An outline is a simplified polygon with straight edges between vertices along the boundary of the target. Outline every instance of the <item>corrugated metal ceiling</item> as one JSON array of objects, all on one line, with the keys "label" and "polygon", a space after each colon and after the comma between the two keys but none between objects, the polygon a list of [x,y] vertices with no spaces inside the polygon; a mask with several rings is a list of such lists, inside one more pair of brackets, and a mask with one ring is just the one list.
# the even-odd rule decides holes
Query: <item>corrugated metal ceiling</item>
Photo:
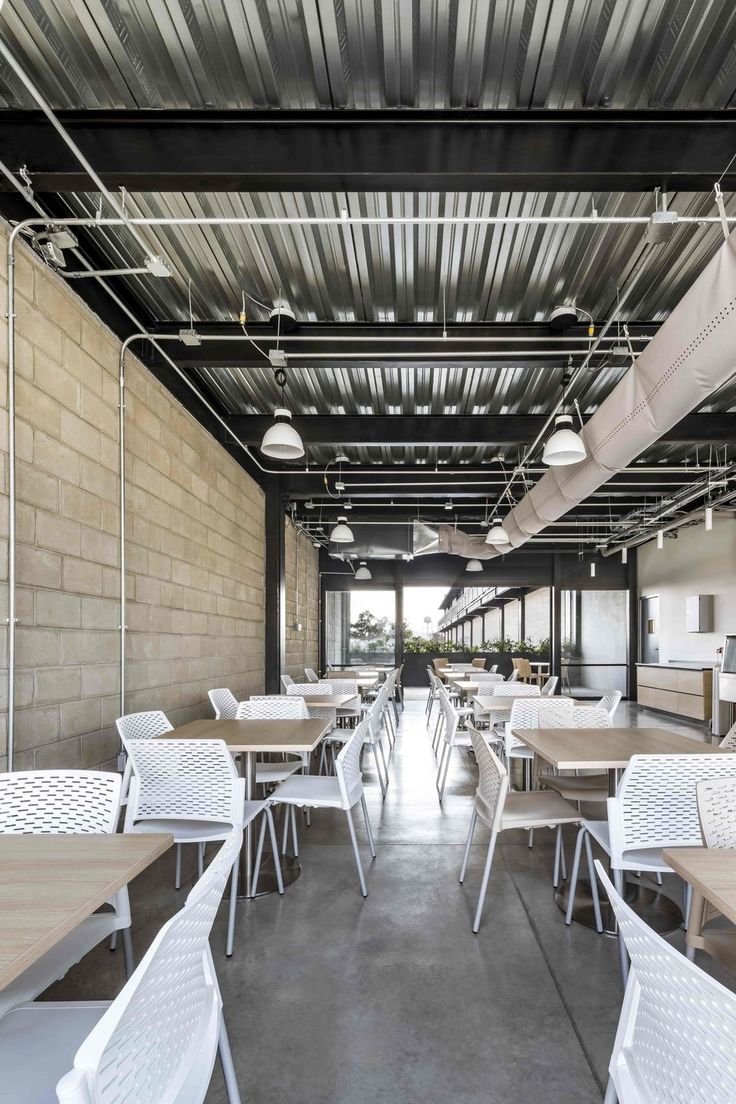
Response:
[{"label": "corrugated metal ceiling", "polygon": [[[736,90],[736,6],[729,0],[485,0],[176,0],[7,0],[2,14],[8,40],[55,107],[86,108],[441,108],[730,107]],[[30,106],[15,81],[0,69],[0,103]]]}]

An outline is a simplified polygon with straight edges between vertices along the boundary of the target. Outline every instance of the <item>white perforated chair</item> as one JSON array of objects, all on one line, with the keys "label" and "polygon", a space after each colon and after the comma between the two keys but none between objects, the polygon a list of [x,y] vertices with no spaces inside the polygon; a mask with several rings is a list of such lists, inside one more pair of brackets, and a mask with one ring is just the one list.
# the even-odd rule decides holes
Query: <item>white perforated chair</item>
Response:
[{"label": "white perforated chair", "polygon": [[581,815],[558,795],[547,791],[517,794],[509,792],[509,773],[494,753],[481,732],[470,725],[469,733],[475,755],[479,776],[459,880],[462,885],[465,879],[474,834],[478,818],[491,832],[472,929],[474,933],[478,932],[490,875],[496,842],[499,833],[511,829],[556,828],[556,843],[553,882],[555,887],[559,884],[560,870],[565,878],[562,825],[579,823]]},{"label": "white perforated chair", "polygon": [[475,670],[472,675],[472,681],[477,682],[479,686],[485,690],[486,686],[490,684],[499,684],[504,682],[503,676],[496,672],[481,670]]},{"label": "white perforated chair", "polygon": [[614,716],[617,708],[622,698],[622,693],[619,691],[614,691],[604,695],[596,704],[596,708],[604,710],[608,715],[610,719],[610,723],[613,724]]},{"label": "white perforated chair", "polygon": [[294,679],[290,675],[286,674],[282,674],[280,678],[284,690],[286,690],[290,684],[291,686],[294,682]]},{"label": "white perforated chair", "polygon": [[736,995],[683,956],[652,929],[624,902],[598,861],[596,871],[608,895],[619,926],[621,938],[631,958],[631,968],[609,1066],[609,1080],[604,1104],[723,1104],[736,1100]]},{"label": "white perforated chair", "polygon": [[[513,760],[523,760],[527,781],[526,790],[531,788],[530,772],[534,753],[517,734],[519,729],[536,729],[550,727],[564,727],[569,720],[575,707],[571,699],[563,698],[551,699],[538,696],[516,696],[513,701],[509,720],[505,723],[504,740],[506,767],[510,771]],[[540,716],[544,716],[544,723],[540,720]]]},{"label": "white perforated chair", "polygon": [[355,701],[349,705],[339,707],[336,711],[337,718],[357,722],[361,716],[361,704],[358,684],[356,679],[340,679],[336,686],[331,684],[331,692],[343,695],[354,695]]},{"label": "white perforated chair", "polygon": [[[367,721],[363,720],[351,733],[349,739],[338,755],[336,761],[336,776],[306,775],[293,776],[281,784],[273,793],[271,799],[274,804],[282,803],[291,807],[292,823],[296,853],[298,857],[295,808],[331,808],[343,810],[346,815],[359,878],[362,896],[368,896],[360,857],[352,814],[352,809],[360,803],[363,812],[371,854],[374,859],[376,854],[367,806],[365,800],[360,764],[361,750],[367,727]],[[258,871],[259,856],[257,856],[254,876]]]},{"label": "white perforated chair", "polygon": [[[42,770],[0,774],[0,833],[7,835],[33,834],[110,834],[115,833],[120,810],[121,778],[118,773],[74,770]],[[72,932],[43,955],[16,979],[0,991],[0,1014],[10,1007],[34,999],[100,942],[121,930],[126,973],[129,977],[134,969],[128,889],[124,887],[108,901],[111,911],[98,912],[81,920]]]},{"label": "white perforated chair", "polygon": [[[580,851],[584,837],[589,834],[609,857],[615,883],[619,892],[623,892],[626,871],[639,871],[660,874],[672,872],[662,857],[662,850],[667,847],[703,845],[697,806],[697,786],[699,782],[733,776],[734,764],[730,755],[696,754],[668,755],[636,755],[631,758],[619,784],[616,797],[607,798],[607,821],[583,820],[579,831],[571,880],[566,923],[571,924]],[[619,940],[622,975],[626,979],[628,968],[624,943]]]},{"label": "white perforated chair", "polygon": [[736,723],[735,723],[721,741],[720,748],[725,751],[736,751]]},{"label": "white perforated chair", "polygon": [[315,683],[319,682],[319,678],[316,672],[311,668],[308,667],[304,669],[307,680],[311,683]]},{"label": "white perforated chair", "polygon": [[[301,696],[288,697],[284,695],[272,696],[252,696],[249,700],[237,704],[236,719],[306,719],[310,716],[304,700]],[[279,782],[306,766],[309,756],[301,756],[277,762],[256,762],[255,781],[257,785],[268,785]]]},{"label": "white perforated chair", "polygon": [[[598,803],[606,801],[609,795],[607,773],[557,773],[550,770],[546,770],[539,773],[539,782],[559,793],[568,800],[578,802]],[[596,706],[578,706],[573,708],[565,723],[560,725],[556,717],[548,714],[545,709],[540,710],[540,727],[548,728],[561,727],[593,729],[611,727],[611,719],[608,712]]]},{"label": "white perforated chair", "polygon": [[[709,848],[723,848],[736,851],[736,761],[734,775],[730,777],[709,780],[698,783],[696,790],[698,812],[704,844]],[[687,957],[693,960],[697,949],[701,949],[732,971],[736,971],[736,931],[732,928],[704,928],[707,923],[719,914],[718,910],[702,896],[697,886],[693,886],[686,933]]]},{"label": "white perforated chair", "polygon": [[[169,740],[159,739],[150,741],[130,741],[128,745],[133,771],[124,828],[126,832],[163,832],[172,834],[177,844],[198,844],[198,868],[201,877],[204,867],[205,844],[225,840],[233,829],[241,829],[262,815],[258,847],[259,860],[263,848],[266,825],[269,829],[279,892],[283,890],[274,823],[268,801],[245,801],[245,780],[238,776],[232,757],[223,740]],[[238,861],[232,864],[232,877],[226,949],[227,956],[232,955],[237,897]],[[177,889],[181,883],[181,870],[177,851]],[[254,895],[258,885],[254,880]]]},{"label": "white perforated chair", "polygon": [[541,687],[540,692],[542,696],[553,696],[554,694],[559,680],[557,676],[549,676]]},{"label": "white perforated chair", "polygon": [[442,803],[453,749],[462,748],[468,749],[471,745],[471,738],[467,729],[459,730],[460,714],[450,701],[448,695],[443,691],[440,698],[440,702],[442,713],[442,725],[440,731],[440,753],[436,778],[436,784],[439,802]]},{"label": "white perforated chair", "polygon": [[[287,687],[287,696],[297,696],[305,698],[320,696],[330,696],[334,693],[332,684],[324,679],[313,683],[294,683]],[[334,728],[336,718],[336,709],[330,706],[312,706],[307,699],[308,715],[311,719],[322,720]]]},{"label": "white perforated chair", "polygon": [[219,1048],[230,1104],[241,1104],[222,1012],[222,1003],[209,945],[209,936],[231,866],[236,863],[243,833],[237,829],[232,832],[188,898],[184,907],[162,927],[131,979],[113,1002],[37,1002],[20,1006],[0,1018],[0,1098],[10,1104],[122,1104],[204,1104]]},{"label": "white perforated chair", "polygon": [[511,674],[507,679],[507,683],[516,683],[519,678],[519,671],[515,667]]},{"label": "white perforated chair", "polygon": [[[156,710],[128,714],[116,719],[115,723],[127,756],[127,741],[132,740],[143,740],[152,739],[174,729],[163,711]],[[127,800],[131,772],[131,767],[129,758],[127,758],[123,777],[122,794],[121,800],[124,804]]]},{"label": "white perforated chair", "polygon": [[238,705],[238,700],[228,688],[218,688],[208,691],[208,696],[212,705],[215,715],[215,719],[220,720],[226,720],[235,719]]},{"label": "white perforated chair", "polygon": [[490,669],[490,673],[497,673],[498,671],[498,664],[493,664]]},{"label": "white perforated chair", "polygon": [[[384,725],[383,719],[387,704],[388,689],[384,681],[378,696],[368,709],[364,718],[366,724],[362,750],[369,749],[372,754],[382,796],[385,800],[388,785],[389,773],[383,742]],[[335,728],[323,740],[323,754],[319,770],[320,775],[326,769],[327,761],[325,749],[329,748],[334,766],[335,762],[335,748],[347,743],[352,733],[351,729]]]}]

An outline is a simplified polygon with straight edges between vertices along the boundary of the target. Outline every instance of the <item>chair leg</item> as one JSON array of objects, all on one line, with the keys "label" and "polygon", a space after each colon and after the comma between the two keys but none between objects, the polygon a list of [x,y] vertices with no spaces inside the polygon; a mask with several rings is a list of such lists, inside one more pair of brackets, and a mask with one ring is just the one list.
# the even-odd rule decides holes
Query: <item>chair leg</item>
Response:
[{"label": "chair leg", "polygon": [[181,878],[182,856],[182,844],[176,844],[176,856],[175,879],[175,889],[178,890],[181,888]]},{"label": "chair leg", "polygon": [[555,889],[559,887],[561,861],[562,841],[562,826],[558,823],[555,835],[555,853],[553,879],[553,886]]},{"label": "chair leg", "polygon": [[604,1100],[604,1104],[618,1104],[618,1099],[614,1083],[613,1078],[609,1076]]},{"label": "chair leg", "polygon": [[385,782],[384,795],[385,796],[389,781],[388,767],[382,742],[383,741],[379,739],[377,744],[378,752],[379,753],[383,768]]},{"label": "chair leg", "polygon": [[448,744],[444,762],[444,767],[442,775],[442,778],[439,790],[439,801],[442,802],[448,773],[452,749]]},{"label": "chair leg", "polygon": [[204,871],[204,861],[205,847],[204,843],[198,843],[198,877],[202,878]]},{"label": "chair leg", "polygon": [[591,839],[589,834],[586,831],[584,838],[586,850],[588,866],[588,873],[591,890],[591,894],[593,905],[596,929],[599,934],[603,934],[603,926],[598,889],[596,873],[593,858]]},{"label": "chair leg", "polygon": [[122,940],[124,964],[126,979],[129,979],[135,970],[135,966],[133,949],[131,927],[122,928]]},{"label": "chair leg", "polygon": [[[624,988],[628,981],[629,966],[628,955],[622,933],[619,929],[618,937],[621,971]],[[613,870],[614,882],[616,890],[621,897],[624,897],[625,885],[625,878],[623,870]]]},{"label": "chair leg", "polygon": [[477,820],[477,811],[473,809],[469,828],[459,880],[460,884],[464,882],[475,828]]},{"label": "chair leg", "polygon": [[497,832],[493,832],[490,839],[485,863],[482,881],[472,930],[476,935],[479,930],[482,912],[488,885],[497,836]]},{"label": "chair leg", "polygon": [[[234,942],[235,922],[237,902],[237,892],[239,872],[239,856],[233,864],[231,875],[230,898],[229,905],[227,935],[226,940],[226,957],[231,957],[233,953]],[[256,881],[254,882],[254,894],[255,890]]]},{"label": "chair leg", "polygon": [[353,819],[352,818],[352,812],[349,807],[346,812],[351,839],[358,873],[362,896],[367,897],[368,893],[363,873]]},{"label": "chair leg", "polygon": [[370,820],[364,793],[361,793],[361,804],[365,822],[367,835],[370,849],[373,858],[376,858],[376,853]]},{"label": "chair leg", "polygon": [[265,836],[266,822],[267,819],[264,814],[261,819],[261,826],[260,830],[252,876],[252,892],[254,896],[257,894],[258,883],[262,861],[263,848]]},{"label": "chair leg", "polygon": [[291,806],[291,814],[292,832],[294,852],[294,857],[299,858],[299,850],[297,830],[297,825],[296,810],[295,806]]},{"label": "chair leg", "polygon": [[110,938],[109,946],[109,950],[113,953],[116,949],[117,945],[117,931],[113,931]]},{"label": "chair leg", "polygon": [[565,922],[568,926],[572,923],[573,915],[574,900],[579,872],[579,868],[583,843],[587,833],[586,829],[581,826],[578,832],[570,882],[568,888],[568,903],[565,918]]},{"label": "chair leg", "polygon": [[282,845],[282,855],[285,855],[287,851],[289,826],[290,818],[289,806],[285,804],[283,807],[284,819]]},{"label": "chair leg", "polygon": [[278,852],[278,846],[273,815],[270,806],[265,810],[265,814],[268,824],[278,889],[279,894],[283,896],[284,890],[280,860]]},{"label": "chair leg", "polygon": [[373,754],[376,773],[378,778],[382,796],[385,800],[387,789],[387,782],[382,773],[377,749],[380,745],[380,741],[378,741],[370,746]]},{"label": "chair leg", "polygon": [[534,829],[532,827],[529,831],[528,840],[528,848],[531,849],[533,848],[534,833]]},{"label": "chair leg", "polygon": [[241,1099],[235,1073],[234,1065],[227,1030],[221,1013],[218,1040],[218,1050],[226,1088],[228,1104],[241,1104]]}]

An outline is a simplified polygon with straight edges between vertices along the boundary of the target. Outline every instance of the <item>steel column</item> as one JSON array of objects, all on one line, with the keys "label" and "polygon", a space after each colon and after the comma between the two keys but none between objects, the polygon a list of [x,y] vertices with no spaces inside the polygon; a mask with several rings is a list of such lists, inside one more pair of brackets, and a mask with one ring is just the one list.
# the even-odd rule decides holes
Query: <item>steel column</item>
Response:
[{"label": "steel column", "polygon": [[267,693],[280,694],[280,677],[285,661],[286,614],[285,604],[285,514],[282,500],[281,481],[279,477],[271,477],[265,485],[265,688]]}]

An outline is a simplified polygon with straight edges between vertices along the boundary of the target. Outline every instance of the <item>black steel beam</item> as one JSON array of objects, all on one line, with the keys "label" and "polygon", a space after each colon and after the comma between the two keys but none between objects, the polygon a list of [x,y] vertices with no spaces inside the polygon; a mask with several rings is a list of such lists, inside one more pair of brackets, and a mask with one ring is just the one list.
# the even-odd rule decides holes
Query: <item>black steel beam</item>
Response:
[{"label": "black steel beam", "polygon": [[[647,191],[653,189],[710,191],[724,168],[723,150],[735,147],[736,115],[728,112],[688,111],[628,111],[603,109],[579,111],[482,110],[294,111],[59,111],[58,116],[108,187],[140,191],[234,192],[241,191]],[[90,186],[88,176],[38,111],[4,111],[0,113],[0,144],[6,164],[28,166],[37,192],[84,191]],[[731,168],[722,179],[724,189],[736,188],[736,170]]]},{"label": "black steel beam", "polygon": [[[546,415],[373,415],[299,415],[294,418],[294,424],[306,445],[366,446],[452,444],[500,446],[530,444],[543,429],[547,419]],[[736,441],[736,413],[691,413],[659,439],[668,443],[732,443]],[[228,423],[244,445],[258,445],[273,419],[271,415],[229,416]]]}]

